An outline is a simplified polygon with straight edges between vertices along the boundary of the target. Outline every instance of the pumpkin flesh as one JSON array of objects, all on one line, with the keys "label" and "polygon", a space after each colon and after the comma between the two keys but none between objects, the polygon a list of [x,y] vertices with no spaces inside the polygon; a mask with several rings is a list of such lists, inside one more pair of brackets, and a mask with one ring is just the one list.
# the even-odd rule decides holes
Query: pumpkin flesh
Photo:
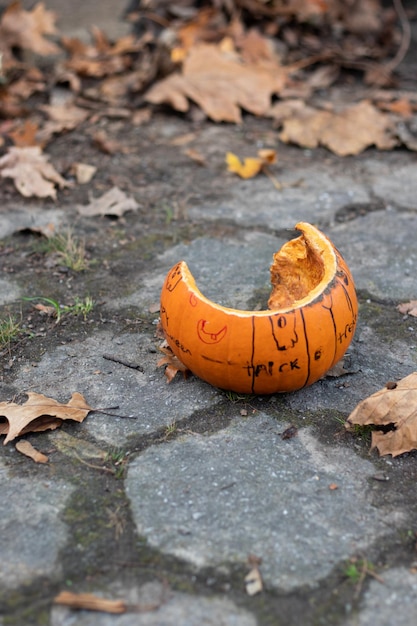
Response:
[{"label": "pumpkin flesh", "polygon": [[185,262],[178,263],[168,273],[161,294],[161,323],[165,337],[173,352],[193,373],[214,386],[242,393],[267,394],[297,390],[318,380],[343,356],[353,336],[357,315],[357,302],[354,284],[348,268],[340,254],[323,234],[310,224],[300,223],[296,227],[303,235],[285,244],[274,256],[271,271],[272,292],[268,303],[269,309],[264,311],[244,311],[220,306],[206,298],[199,290]]}]

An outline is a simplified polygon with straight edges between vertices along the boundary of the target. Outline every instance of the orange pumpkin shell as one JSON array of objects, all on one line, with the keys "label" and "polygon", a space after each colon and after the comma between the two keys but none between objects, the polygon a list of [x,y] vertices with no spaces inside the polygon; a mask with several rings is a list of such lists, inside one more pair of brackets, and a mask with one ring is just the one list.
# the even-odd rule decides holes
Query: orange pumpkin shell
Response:
[{"label": "orange pumpkin shell", "polygon": [[241,393],[266,394],[298,390],[317,381],[342,358],[352,340],[356,324],[358,307],[353,279],[343,258],[327,237],[310,224],[300,223],[295,226],[303,235],[288,242],[275,254],[271,270],[272,292],[268,305],[271,309],[262,311],[244,311],[221,306],[211,301],[200,292],[185,262],[178,262],[168,273],[161,292],[161,323],[165,337],[174,354],[198,377],[217,387]]}]

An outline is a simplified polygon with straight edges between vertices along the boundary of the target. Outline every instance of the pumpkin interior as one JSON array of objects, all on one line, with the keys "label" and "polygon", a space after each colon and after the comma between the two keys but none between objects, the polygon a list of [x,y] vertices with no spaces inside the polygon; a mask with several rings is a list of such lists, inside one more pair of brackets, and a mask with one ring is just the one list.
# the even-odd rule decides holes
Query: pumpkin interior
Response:
[{"label": "pumpkin interior", "polygon": [[311,291],[323,280],[326,268],[322,250],[313,247],[305,236],[301,236],[286,243],[273,257],[273,263],[270,268],[272,289],[268,302],[268,309],[274,310],[290,306],[308,296]]}]

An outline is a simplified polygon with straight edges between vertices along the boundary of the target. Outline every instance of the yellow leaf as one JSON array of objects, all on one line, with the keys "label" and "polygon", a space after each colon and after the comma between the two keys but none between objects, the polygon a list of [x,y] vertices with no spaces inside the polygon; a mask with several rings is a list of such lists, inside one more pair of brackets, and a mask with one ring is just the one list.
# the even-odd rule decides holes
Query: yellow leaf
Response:
[{"label": "yellow leaf", "polygon": [[235,173],[242,178],[246,179],[251,178],[257,175],[263,167],[264,163],[261,158],[245,158],[243,162],[234,154],[229,151],[226,155],[226,162],[228,166],[228,171]]},{"label": "yellow leaf", "polygon": [[238,156],[231,152],[226,153],[226,162],[228,166],[228,171],[235,173],[245,179],[252,178],[258,174],[265,166],[272,164],[276,162],[276,151],[272,149],[262,149],[258,151],[258,156],[245,158],[242,163]]}]

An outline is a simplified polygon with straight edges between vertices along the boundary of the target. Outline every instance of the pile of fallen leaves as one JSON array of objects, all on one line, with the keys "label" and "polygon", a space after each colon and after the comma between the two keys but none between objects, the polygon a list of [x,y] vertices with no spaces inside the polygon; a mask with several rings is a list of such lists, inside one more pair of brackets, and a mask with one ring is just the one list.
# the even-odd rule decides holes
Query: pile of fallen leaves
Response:
[{"label": "pile of fallen leaves", "polygon": [[[132,23],[132,33],[112,42],[93,23],[90,42],[61,36],[56,26],[57,16],[40,2],[30,11],[23,9],[19,2],[12,2],[0,17],[0,47],[1,61],[0,84],[0,146],[4,148],[0,161],[0,176],[14,179],[16,187],[23,196],[56,197],[56,189],[80,182],[74,175],[75,169],[89,164],[75,164],[71,172],[57,172],[43,151],[57,135],[82,127],[101,151],[110,153],[124,150],[96,129],[97,122],[104,117],[117,117],[138,125],[149,120],[156,105],[167,105],[194,118],[207,117],[215,122],[241,123],[243,112],[270,118],[282,141],[312,148],[322,145],[339,155],[356,154],[372,145],[385,150],[400,145],[416,150],[415,119],[417,92],[412,89],[400,91],[395,88],[395,71],[406,53],[410,38],[410,12],[406,12],[400,0],[384,8],[379,0],[269,0],[214,0],[210,2],[144,0],[131,3],[131,11],[125,18]],[[349,70],[354,70],[368,89],[367,98],[349,103],[326,100],[329,87],[355,80]]]}]

